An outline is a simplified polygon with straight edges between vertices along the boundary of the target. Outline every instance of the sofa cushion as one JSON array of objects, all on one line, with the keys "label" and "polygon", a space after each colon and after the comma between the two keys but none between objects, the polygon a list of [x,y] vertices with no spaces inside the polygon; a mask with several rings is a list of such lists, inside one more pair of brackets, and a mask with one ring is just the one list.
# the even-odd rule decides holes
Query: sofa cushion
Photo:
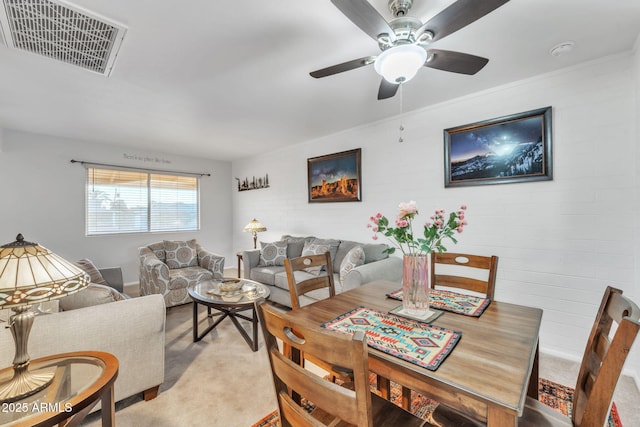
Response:
[{"label": "sofa cushion", "polygon": [[343,261],[347,254],[353,247],[358,246],[362,246],[362,244],[354,241],[350,241],[342,240],[337,250],[335,258],[333,265],[334,273],[340,273],[340,267]]},{"label": "sofa cushion", "polygon": [[[302,252],[302,256],[306,256],[323,254],[329,251],[332,262],[334,258],[339,245],[339,241],[335,240],[329,240],[315,239],[310,242],[306,242],[303,248]],[[315,266],[306,268],[304,270],[314,275],[318,275],[320,271],[325,268],[321,266]]]},{"label": "sofa cushion", "polygon": [[363,248],[365,255],[365,263],[369,263],[382,260],[388,258],[388,253],[383,252],[389,247],[385,244],[364,244]]},{"label": "sofa cushion", "polygon": [[297,236],[283,235],[281,240],[286,241],[288,245],[287,248],[287,258],[293,258],[300,257],[305,243],[316,238],[312,236],[302,237],[304,236]]},{"label": "sofa cushion", "polygon": [[88,274],[90,278],[90,282],[93,283],[103,285],[110,285],[104,278],[98,269],[91,260],[87,259],[82,259],[74,263],[79,267]]},{"label": "sofa cushion", "polygon": [[59,300],[59,309],[62,311],[66,311],[113,302],[120,301],[126,299],[126,296],[125,296],[110,286],[92,283],[80,291],[64,297]]},{"label": "sofa cushion", "polygon": [[347,274],[356,267],[365,264],[365,254],[363,248],[360,246],[354,246],[347,254],[344,258],[340,265],[339,280],[340,288],[344,283],[344,281]]},{"label": "sofa cushion", "polygon": [[277,241],[269,243],[260,242],[261,246],[260,256],[260,260],[259,265],[264,266],[284,266],[284,261],[287,256],[287,247],[288,243],[285,241]]},{"label": "sofa cushion", "polygon": [[193,239],[188,241],[172,241],[164,240],[163,242],[167,266],[171,269],[177,269],[197,266],[198,261],[197,254],[196,240]]},{"label": "sofa cushion", "polygon": [[276,285],[276,276],[284,273],[285,286],[283,289],[288,289],[288,285],[286,281],[286,275],[285,268],[280,266],[274,266],[268,267],[258,266],[251,269],[250,275],[250,279],[256,281],[269,285]]}]

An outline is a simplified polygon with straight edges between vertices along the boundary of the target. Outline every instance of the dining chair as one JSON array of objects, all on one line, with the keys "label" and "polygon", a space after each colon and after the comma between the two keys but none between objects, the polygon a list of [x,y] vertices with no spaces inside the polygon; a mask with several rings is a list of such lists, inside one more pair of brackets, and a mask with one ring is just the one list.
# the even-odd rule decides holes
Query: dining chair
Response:
[{"label": "dining chair", "polygon": [[[498,260],[498,256],[485,256],[457,253],[446,253],[432,253],[431,264],[431,288],[442,287],[462,289],[482,294],[493,300],[494,294]],[[447,267],[445,272],[445,267],[439,268],[438,265],[442,266],[446,265],[452,267]],[[443,273],[438,271],[443,269]]]},{"label": "dining chair", "polygon": [[[602,427],[607,419],[616,386],[626,359],[640,328],[640,310],[636,304],[622,295],[622,291],[608,286],[605,291],[588,340],[579,371],[573,397],[571,418],[567,417],[537,400],[527,397],[522,415],[518,420],[518,427]],[[447,413],[439,414],[440,407],[437,407],[432,416],[434,423],[445,425]]]},{"label": "dining chair", "polygon": [[[261,300],[258,311],[260,323],[263,329],[266,349],[269,357],[278,404],[281,426],[331,426],[348,424],[361,427],[386,426],[431,426],[423,420],[371,392],[369,384],[367,349],[364,333],[360,332],[350,335],[324,329],[318,325],[302,324],[290,314],[279,310]],[[328,381],[295,363],[279,350],[278,339],[295,349],[330,364],[341,364],[353,372],[354,381],[347,387]],[[294,393],[298,394],[314,405],[315,409],[310,412],[295,402]]]},{"label": "dining chair", "polygon": [[294,258],[286,258],[284,262],[291,298],[292,310],[301,307],[300,296],[319,289],[328,289],[329,297],[335,296],[335,284],[333,274],[333,267],[329,251],[322,254],[302,256]]},{"label": "dining chair", "polygon": [[[290,292],[292,309],[294,310],[300,307],[300,297],[310,292],[321,289],[328,289],[329,298],[336,295],[332,264],[329,251],[322,254],[303,256],[289,259],[287,257],[284,262]],[[306,360],[327,371],[330,375],[333,382],[337,378],[349,382],[353,381],[352,373],[341,366],[334,366],[326,364],[323,360],[316,360],[312,355],[307,355],[300,353],[300,362],[303,367]],[[290,350],[285,344],[284,348],[285,354],[290,354]],[[318,276],[309,272],[309,270],[319,272]],[[326,274],[321,272],[323,268]],[[303,279],[299,279],[302,275]]]}]

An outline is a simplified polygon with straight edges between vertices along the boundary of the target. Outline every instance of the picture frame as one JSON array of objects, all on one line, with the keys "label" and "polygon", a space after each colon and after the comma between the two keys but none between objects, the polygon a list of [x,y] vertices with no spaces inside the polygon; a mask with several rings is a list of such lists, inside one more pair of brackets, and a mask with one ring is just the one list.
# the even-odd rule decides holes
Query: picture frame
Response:
[{"label": "picture frame", "polygon": [[361,148],[315,157],[307,159],[308,179],[308,203],[349,202],[358,202],[362,200],[361,173]]},{"label": "picture frame", "polygon": [[526,182],[533,181],[552,180],[552,106],[528,111],[447,129],[444,130],[445,174],[445,187],[451,187]]}]

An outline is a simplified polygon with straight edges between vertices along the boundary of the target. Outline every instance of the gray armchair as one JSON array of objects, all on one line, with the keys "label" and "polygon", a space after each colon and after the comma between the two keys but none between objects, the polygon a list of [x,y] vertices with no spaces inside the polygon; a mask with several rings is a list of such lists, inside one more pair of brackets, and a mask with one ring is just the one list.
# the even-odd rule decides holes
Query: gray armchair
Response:
[{"label": "gray armchair", "polygon": [[187,291],[188,287],[201,281],[223,277],[224,263],[224,257],[208,251],[193,239],[188,241],[164,241],[155,243],[139,248],[139,282],[141,295],[159,294],[163,295],[167,307],[183,304],[191,301]]}]

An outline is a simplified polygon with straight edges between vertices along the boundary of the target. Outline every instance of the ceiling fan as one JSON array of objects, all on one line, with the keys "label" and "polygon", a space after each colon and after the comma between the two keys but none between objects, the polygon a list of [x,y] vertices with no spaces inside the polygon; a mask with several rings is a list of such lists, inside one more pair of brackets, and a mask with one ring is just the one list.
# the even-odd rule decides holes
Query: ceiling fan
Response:
[{"label": "ceiling fan", "polygon": [[459,52],[429,48],[430,44],[451,34],[483,17],[510,0],[458,0],[424,23],[418,19],[407,15],[413,4],[413,0],[388,0],[388,5],[395,18],[388,23],[367,0],[330,0],[338,9],[357,26],[377,42],[382,53],[376,56],[366,56],[311,72],[312,77],[321,78],[373,64],[377,73],[383,76],[378,93],[378,100],[393,97],[401,84],[413,78],[422,66],[446,71],[472,75],[481,70],[490,61],[485,58]]}]

